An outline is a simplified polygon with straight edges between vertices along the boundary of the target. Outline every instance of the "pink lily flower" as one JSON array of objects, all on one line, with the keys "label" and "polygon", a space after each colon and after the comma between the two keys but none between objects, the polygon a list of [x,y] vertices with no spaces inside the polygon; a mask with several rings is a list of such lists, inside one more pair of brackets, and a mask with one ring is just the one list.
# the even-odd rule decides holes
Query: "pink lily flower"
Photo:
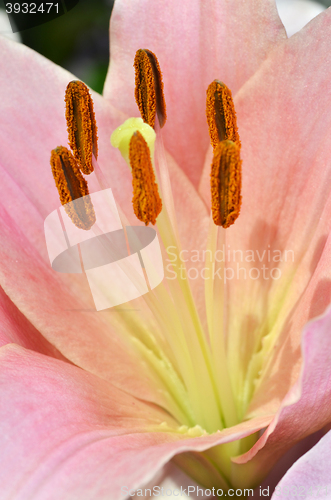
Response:
[{"label": "pink lily flower", "polygon": [[[227,338],[225,354],[232,400],[222,400],[222,409],[217,408],[225,387],[215,362],[221,351],[212,350],[216,384],[209,383],[208,366],[195,364],[191,380],[183,375],[190,361],[178,359],[169,346],[173,316],[168,324],[166,308],[155,321],[154,309],[147,307],[143,297],[133,301],[129,308],[95,312],[85,276],[58,274],[50,268],[43,231],[44,218],[60,205],[49,165],[50,150],[67,141],[63,96],[67,83],[75,77],[24,46],[3,38],[0,42],[1,74],[0,154],[1,184],[0,304],[1,308],[0,388],[1,494],[3,499],[118,499],[140,494],[171,459],[206,489],[256,488],[291,446],[331,423],[331,331],[330,224],[331,200],[330,127],[329,45],[331,38],[331,12],[326,10],[295,36],[287,39],[273,0],[237,2],[168,1],[162,5],[148,0],[116,0],[111,22],[111,62],[103,97],[92,92],[99,134],[99,163],[117,201],[132,224],[136,223],[131,206],[131,175],[120,155],[111,145],[108,137],[129,116],[139,116],[134,99],[133,57],[138,48],[148,48],[158,55],[163,74],[168,118],[163,135],[172,186],[181,247],[191,256],[207,248],[210,198],[209,175],[212,156],[205,116],[205,91],[213,79],[222,79],[233,92],[242,147],[243,177],[241,215],[226,233],[225,248],[253,253],[255,261],[241,260],[239,278],[228,282],[226,292]],[[326,480],[325,463],[331,461],[328,436],[292,467],[279,486],[301,479],[303,467],[319,464],[320,451],[328,455],[321,467],[321,483]],[[200,317],[203,332],[208,332],[208,307],[219,307],[214,294],[205,308],[205,282],[201,277],[204,261],[194,263],[200,278],[191,280],[195,307],[190,309],[193,318]],[[274,263],[275,277],[255,279],[251,269]],[[192,362],[202,353],[192,346]],[[229,260],[229,269],[236,273],[236,262]],[[181,315],[174,296],[174,314]]]}]

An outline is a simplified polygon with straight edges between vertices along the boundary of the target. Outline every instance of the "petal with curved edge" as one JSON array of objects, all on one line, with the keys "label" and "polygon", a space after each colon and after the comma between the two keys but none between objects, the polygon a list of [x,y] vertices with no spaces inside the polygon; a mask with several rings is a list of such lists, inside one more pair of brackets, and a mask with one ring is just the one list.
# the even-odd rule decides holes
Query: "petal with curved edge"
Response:
[{"label": "petal with curved edge", "polygon": [[308,0],[276,0],[277,8],[278,11],[287,33],[289,37],[299,31],[311,20],[327,8],[319,2]]},{"label": "petal with curved edge", "polygon": [[331,431],[329,431],[315,446],[299,459],[296,461],[277,485],[273,494],[272,499],[281,498],[286,498],[289,490],[295,497],[306,498],[310,498],[313,496],[318,496],[322,498],[329,498],[331,489],[331,479],[330,475],[331,461]]},{"label": "petal with curved edge", "polygon": [[154,494],[155,497],[157,493],[163,493],[167,497],[173,498],[181,496],[185,498],[185,493],[190,499],[195,500],[200,499],[204,500],[208,497],[202,494],[203,488],[187,475],[173,463],[169,461],[149,483],[143,485],[137,490],[135,495],[131,498],[150,499],[151,497],[150,489]]},{"label": "petal with curved edge", "polygon": [[[262,428],[269,422],[270,418],[257,419],[214,434],[191,438],[176,431],[176,423],[161,410],[135,399],[94,376],[70,365],[16,346],[9,345],[0,349],[1,368],[0,379],[1,405],[0,409],[1,453],[5,460],[0,469],[0,479],[4,498],[47,500],[62,498],[69,500],[97,498],[101,500],[126,498],[122,495],[121,488],[136,489],[152,480],[161,468],[176,454],[192,450],[203,451],[214,445],[231,441],[248,435]],[[161,422],[165,422],[168,430],[162,432]]]},{"label": "petal with curved edge", "polygon": [[[1,407],[0,411],[1,445],[2,466],[0,472],[3,498],[14,496],[18,498],[34,498],[33,491],[47,479],[48,474],[64,468],[66,460],[70,460],[70,453],[74,453],[84,446],[88,455],[89,445],[108,437],[125,433],[146,431],[151,425],[156,426],[165,421],[171,426],[176,425],[166,413],[152,406],[141,402],[121,391],[97,377],[71,365],[10,344],[0,349],[1,368],[0,379]],[[50,461],[55,470],[50,469]],[[64,493],[63,498],[68,498]]]},{"label": "petal with curved edge", "polygon": [[248,452],[233,460],[238,466],[238,479],[242,473],[246,477],[254,477],[256,481],[265,476],[278,459],[293,445],[300,440],[327,425],[331,419],[331,328],[331,307],[323,316],[307,324],[304,330],[302,347],[303,365],[299,380],[291,389],[284,399],[279,410],[271,423],[259,440]]},{"label": "petal with curved edge", "polygon": [[47,355],[61,359],[65,359],[40,333],[27,319],[11,301],[0,286],[0,289],[0,343],[0,347],[10,343],[15,343],[22,346]]},{"label": "petal with curved edge", "polygon": [[257,69],[268,53],[275,45],[286,38],[285,31],[280,20],[273,0],[266,0],[262,3],[258,0],[246,1],[202,2],[198,0],[169,1],[160,3],[152,0],[116,0],[111,18],[110,35],[111,61],[103,95],[129,116],[140,116],[134,100],[134,77],[133,62],[136,51],[141,48],[149,49],[157,55],[162,70],[167,108],[167,122],[163,130],[166,148],[196,186],[201,176],[203,164],[209,141],[205,115],[205,98],[208,85],[215,79],[221,79],[235,93]]}]

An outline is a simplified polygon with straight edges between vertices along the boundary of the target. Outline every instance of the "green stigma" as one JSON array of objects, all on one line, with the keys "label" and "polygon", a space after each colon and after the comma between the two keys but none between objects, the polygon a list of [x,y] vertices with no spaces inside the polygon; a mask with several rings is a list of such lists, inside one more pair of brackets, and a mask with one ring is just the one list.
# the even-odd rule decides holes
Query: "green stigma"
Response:
[{"label": "green stigma", "polygon": [[130,141],[133,135],[136,131],[140,132],[146,141],[150,151],[151,156],[152,160],[154,156],[154,147],[156,135],[154,129],[140,118],[129,118],[113,132],[110,139],[112,146],[113,146],[119,149],[123,157],[130,167],[129,153],[129,149]]}]

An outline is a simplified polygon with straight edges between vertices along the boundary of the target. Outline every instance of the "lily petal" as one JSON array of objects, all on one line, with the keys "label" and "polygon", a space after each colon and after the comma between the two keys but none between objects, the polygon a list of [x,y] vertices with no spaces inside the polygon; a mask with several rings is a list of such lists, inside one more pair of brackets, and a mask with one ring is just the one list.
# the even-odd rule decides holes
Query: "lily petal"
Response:
[{"label": "lily petal", "polygon": [[0,347],[9,343],[14,343],[41,353],[46,354],[61,359],[65,359],[54,346],[52,346],[16,307],[5,293],[0,286],[0,315],[1,319],[0,336]]},{"label": "lily petal", "polygon": [[[137,491],[135,496],[134,494],[132,498],[146,499],[146,500],[151,498],[149,490],[150,489],[156,493],[160,491],[169,498],[180,497],[180,493],[188,495],[189,493],[189,498],[193,500],[204,499],[204,500],[208,497],[201,494],[202,488],[194,480],[187,475],[173,463],[169,461],[149,483],[142,485],[141,490],[143,491]],[[196,492],[199,487],[198,494]],[[169,494],[171,490],[172,494]],[[193,488],[195,489],[193,493]]]},{"label": "lily petal", "polygon": [[112,14],[110,30],[111,61],[103,96],[129,116],[138,116],[138,109],[134,101],[134,80],[133,61],[136,50],[143,48],[151,49],[158,57],[163,74],[168,118],[164,128],[165,146],[195,186],[199,181],[209,141],[205,115],[205,96],[208,85],[215,79],[222,79],[234,93],[253,75],[272,48],[287,37],[273,0],[240,2],[205,2],[201,7],[201,2],[197,0],[170,1],[161,3],[150,0],[116,0]]},{"label": "lily petal", "polygon": [[[20,500],[32,497],[37,500],[62,498],[68,500],[97,498],[101,500],[110,498],[117,499],[123,498],[121,487],[137,488],[151,480],[155,475],[175,454],[191,450],[202,451],[214,445],[243,437],[263,427],[270,419],[258,419],[209,436],[190,438],[176,431],[176,423],[161,410],[137,400],[98,378],[66,363],[9,344],[0,350],[1,367],[0,382],[2,403],[0,410],[1,448],[6,460],[0,470],[0,476],[3,498],[14,497]],[[161,422],[169,430],[162,432]]]},{"label": "lily petal", "polygon": [[245,474],[253,471],[257,481],[268,472],[285,451],[300,440],[327,425],[330,420],[331,402],[331,338],[330,334],[331,328],[331,308],[318,319],[307,324],[303,333],[303,342],[302,353],[304,362],[300,377],[297,383],[293,386],[284,399],[273,421],[255,445],[248,452],[233,460],[238,464],[246,464]]},{"label": "lily petal", "polygon": [[331,490],[331,480],[329,471],[331,466],[331,431],[329,431],[315,446],[299,459],[293,465],[278,484],[275,489],[272,499],[281,498],[286,498],[286,491],[290,491],[301,498],[308,498],[312,496],[320,496],[326,498]]},{"label": "lily petal", "polygon": [[[82,449],[88,455],[93,444],[103,443],[112,436],[130,432],[143,432],[151,425],[156,426],[163,422],[173,425],[172,420],[165,412],[135,399],[95,376],[71,365],[13,345],[9,345],[0,349],[1,369],[0,379],[1,397],[0,419],[2,456],[7,458],[2,464],[0,474],[3,498],[15,497],[16,498],[50,498],[51,491],[44,495],[39,492],[49,480],[50,473],[65,473],[71,454],[79,454]],[[91,489],[99,486],[93,474],[101,465],[96,462],[94,467],[85,471],[89,476]],[[64,491],[60,498],[79,498],[68,491]],[[55,487],[53,499],[57,495]]]}]

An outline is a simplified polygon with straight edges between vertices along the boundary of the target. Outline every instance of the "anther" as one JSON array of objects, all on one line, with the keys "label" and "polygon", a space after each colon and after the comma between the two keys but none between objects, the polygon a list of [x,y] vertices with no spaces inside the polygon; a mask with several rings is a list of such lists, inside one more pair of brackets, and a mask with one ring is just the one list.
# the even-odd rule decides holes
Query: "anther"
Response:
[{"label": "anther", "polygon": [[93,172],[92,157],[93,153],[96,159],[98,153],[97,140],[97,129],[94,112],[92,98],[86,85],[80,81],[73,81],[68,84],[65,95],[67,128],[68,132],[69,143],[75,158],[78,163],[80,168],[84,174],[89,174]]},{"label": "anther", "polygon": [[219,143],[215,149],[214,154],[211,172],[212,215],[215,224],[227,228],[234,223],[240,213],[241,201],[241,168],[240,149],[238,145],[231,141],[227,140]]},{"label": "anther", "polygon": [[217,147],[218,143],[224,140],[230,140],[236,143],[240,148],[240,141],[236,121],[236,115],[231,92],[225,84],[215,79],[209,86],[207,90],[206,111],[208,125],[211,142],[214,149]]},{"label": "anther", "polygon": [[63,205],[66,212],[76,226],[81,229],[88,230],[92,227],[96,220],[95,214],[92,202],[90,198],[87,183],[80,171],[72,154],[67,148],[60,146],[53,150],[52,149],[50,162],[55,183],[59,193],[61,204]]},{"label": "anther", "polygon": [[157,114],[161,128],[163,127],[166,121],[166,108],[163,90],[162,74],[160,68],[157,58],[154,53],[146,49],[139,49],[136,53],[134,62],[135,74],[135,97],[142,119],[152,127],[154,128],[155,122],[155,115]]},{"label": "anther", "polygon": [[150,223],[155,224],[157,217],[161,211],[162,207],[162,203],[159,194],[148,146],[140,131],[136,131],[132,136],[130,141],[129,154],[130,163],[132,170],[133,199],[132,200],[134,210],[136,217],[147,225]]}]

